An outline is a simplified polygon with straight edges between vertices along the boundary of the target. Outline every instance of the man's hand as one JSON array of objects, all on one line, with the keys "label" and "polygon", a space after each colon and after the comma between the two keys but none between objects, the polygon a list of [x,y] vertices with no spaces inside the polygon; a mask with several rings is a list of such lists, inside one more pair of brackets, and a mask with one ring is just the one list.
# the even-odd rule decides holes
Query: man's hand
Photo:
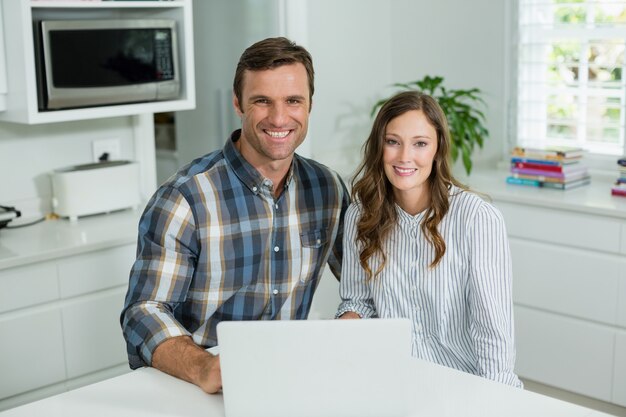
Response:
[{"label": "man's hand", "polygon": [[195,384],[208,393],[215,393],[221,390],[222,386],[219,356],[215,356],[207,352],[201,347],[195,344],[189,336],[181,336],[172,338],[164,342],[156,348],[153,354],[151,366],[164,372],[176,377]]},{"label": "man's hand", "polygon": [[346,312],[339,317],[339,319],[361,319],[360,315],[358,313],[350,311]]},{"label": "man's hand", "polygon": [[197,385],[206,392],[211,394],[216,393],[221,390],[222,386],[221,377],[221,368],[219,358],[220,357],[209,354],[210,357],[205,366],[207,366],[201,372],[197,383],[195,384]]}]

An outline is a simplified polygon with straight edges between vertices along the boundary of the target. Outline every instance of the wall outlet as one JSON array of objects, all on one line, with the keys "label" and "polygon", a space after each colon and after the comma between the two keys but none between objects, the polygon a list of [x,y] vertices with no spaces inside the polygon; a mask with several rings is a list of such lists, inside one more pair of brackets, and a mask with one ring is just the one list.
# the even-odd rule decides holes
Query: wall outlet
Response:
[{"label": "wall outlet", "polygon": [[[120,139],[99,139],[92,142],[92,147],[93,161],[97,162],[105,160],[118,160],[121,158],[121,154]],[[104,156],[108,154],[108,157]]]}]

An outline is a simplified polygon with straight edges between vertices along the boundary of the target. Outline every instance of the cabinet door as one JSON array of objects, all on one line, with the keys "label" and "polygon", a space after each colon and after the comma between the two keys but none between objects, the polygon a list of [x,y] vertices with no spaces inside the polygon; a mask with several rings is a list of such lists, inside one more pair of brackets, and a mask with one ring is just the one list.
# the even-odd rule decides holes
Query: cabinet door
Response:
[{"label": "cabinet door", "polygon": [[497,207],[501,210],[505,220],[509,236],[581,248],[613,253],[620,253],[621,227],[623,223],[619,220],[600,216],[557,210],[500,202],[496,202]]},{"label": "cabinet door", "polygon": [[59,275],[61,296],[65,298],[123,285],[127,285],[130,269],[135,258],[135,245],[127,245],[99,251],[92,252],[59,260]]},{"label": "cabinet door", "polygon": [[613,402],[622,406],[626,407],[626,331],[617,333],[615,347],[615,372],[613,380]]},{"label": "cabinet door", "polygon": [[66,378],[63,350],[61,315],[57,307],[47,309],[39,309],[35,312],[19,315],[7,315],[0,320],[0,333],[2,337],[0,345],[0,398],[4,398],[61,381]]},{"label": "cabinet door", "polygon": [[516,341],[517,351],[516,370],[520,376],[536,381],[606,401],[611,401],[612,388],[613,362],[615,332],[606,327],[574,319],[516,306],[515,311]]},{"label": "cabinet door", "polygon": [[626,328],[626,273],[623,272],[621,276],[620,275],[619,288],[618,303],[617,324],[621,327]]},{"label": "cabinet door", "polygon": [[73,378],[127,362],[126,348],[119,322],[119,318],[123,305],[126,288],[122,287],[82,298],[69,304],[62,309],[64,339],[68,378]]},{"label": "cabinet door", "polygon": [[11,311],[21,308],[31,306],[58,299],[59,293],[57,274],[57,270],[54,262],[43,262],[28,266],[12,268],[0,271],[0,313]]},{"label": "cabinet door", "polygon": [[515,303],[561,313],[585,319],[602,322],[612,325],[616,325],[618,290],[621,276],[626,268],[626,259],[617,255],[610,255],[570,248],[511,238],[510,243],[513,267],[513,294]]}]

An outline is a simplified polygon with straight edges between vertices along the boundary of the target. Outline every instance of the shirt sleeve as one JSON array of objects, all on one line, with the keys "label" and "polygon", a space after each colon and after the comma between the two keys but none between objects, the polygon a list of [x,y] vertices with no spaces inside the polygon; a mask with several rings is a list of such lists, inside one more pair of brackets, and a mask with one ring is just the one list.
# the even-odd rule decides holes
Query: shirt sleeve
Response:
[{"label": "shirt sleeve", "polygon": [[339,280],[341,279],[343,252],[344,220],[346,211],[350,203],[349,193],[344,183],[339,176],[335,173],[338,191],[340,199],[340,215],[338,225],[337,234],[327,262],[334,276]]},{"label": "shirt sleeve", "polygon": [[363,318],[377,317],[377,313],[372,298],[369,286],[366,280],[366,274],[359,262],[359,254],[358,245],[356,242],[356,226],[359,216],[358,205],[352,204],[347,210],[344,223],[343,248],[342,277],[340,283],[340,296],[342,301],[339,306],[336,315],[338,317],[347,312],[354,312],[358,314]]},{"label": "shirt sleeve", "polygon": [[522,387],[522,383],[514,372],[515,355],[512,292],[512,270],[509,246],[504,221],[499,211],[492,204],[484,203],[479,207],[471,225],[469,247],[471,252],[470,259],[471,264],[468,296],[470,316],[470,329],[478,360],[478,370],[481,376],[516,387]]},{"label": "shirt sleeve", "polygon": [[175,316],[176,309],[186,298],[197,260],[198,247],[195,224],[191,209],[187,201],[179,191],[170,186],[159,190],[147,205],[139,224],[139,234],[136,260],[130,272],[129,287],[121,317],[122,328],[126,341],[130,367],[134,369],[142,366],[151,365],[153,353],[157,346],[169,338],[190,334]]}]

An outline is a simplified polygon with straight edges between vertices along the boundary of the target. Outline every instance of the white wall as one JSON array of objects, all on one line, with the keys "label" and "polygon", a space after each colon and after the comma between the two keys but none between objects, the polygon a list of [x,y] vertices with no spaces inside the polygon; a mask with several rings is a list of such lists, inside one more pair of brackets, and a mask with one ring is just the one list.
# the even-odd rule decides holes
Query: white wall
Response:
[{"label": "white wall", "polygon": [[3,20],[2,13],[2,5],[0,2],[0,70],[0,110],[4,110],[6,107],[5,99],[5,95],[7,92],[7,83],[6,76],[4,68],[6,68],[5,54],[4,41],[4,33],[2,25]]},{"label": "white wall", "polygon": [[493,162],[501,156],[503,146],[506,142],[505,120],[506,116],[505,81],[505,48],[508,43],[505,27],[505,1],[477,0],[469,2],[461,0],[393,0],[391,14],[393,78],[396,83],[415,80],[427,75],[439,75],[444,77],[446,86],[450,88],[479,88],[485,92],[487,127],[491,134],[484,150],[475,154],[476,161]]},{"label": "white wall", "polygon": [[507,37],[505,30],[505,3],[488,0],[469,2],[461,0],[440,0],[436,2],[424,0],[310,0],[308,22],[309,29],[308,42],[316,67],[316,91],[311,123],[315,137],[311,137],[314,157],[345,174],[351,172],[360,159],[360,147],[368,135],[373,119],[369,117],[369,110],[377,100],[396,91],[390,84],[415,80],[427,75],[443,75],[447,88],[481,88],[488,106],[485,111],[491,136],[483,150],[473,156],[478,163],[490,164],[499,159],[506,141],[505,52]]},{"label": "white wall", "polygon": [[454,88],[480,88],[485,92],[487,125],[492,135],[484,150],[475,154],[475,160],[490,164],[500,157],[505,139],[505,48],[507,36],[505,32],[505,3],[486,0],[467,2],[460,0],[441,0],[437,2],[422,0],[305,0],[304,22],[279,22],[279,0],[235,0],[227,2],[194,2],[194,24],[196,39],[197,110],[177,113],[177,133],[178,157],[181,164],[222,146],[225,132],[239,125],[231,110],[230,97],[234,69],[241,52],[252,43],[265,37],[278,35],[279,28],[306,26],[306,36],[293,38],[312,52],[316,73],[316,86],[306,153],[349,177],[360,160],[360,148],[367,136],[373,120],[369,115],[372,104],[395,91],[390,85],[395,82],[415,80],[427,74],[444,76],[447,86]]},{"label": "white wall", "polygon": [[240,123],[232,108],[232,86],[235,69],[240,56],[244,49],[253,43],[264,38],[278,35],[278,14],[276,0],[251,0],[205,1],[194,1],[194,29],[197,97],[195,110],[176,113],[176,140],[179,165],[184,165],[195,158],[222,147],[228,135],[234,129],[239,127]]},{"label": "white wall", "polygon": [[316,74],[316,87],[310,124],[312,133],[309,138],[314,158],[330,166],[343,175],[350,175],[360,160],[360,149],[368,134],[371,127],[370,109],[386,86],[391,83],[392,58],[391,54],[392,34],[389,29],[390,17],[389,0],[310,0],[308,4],[308,48],[313,57]]},{"label": "white wall", "polygon": [[4,122],[0,122],[0,205],[14,205],[23,212],[23,217],[34,217],[51,210],[51,186],[48,173],[54,169],[67,166],[92,162],[92,154],[91,141],[96,139],[119,138],[121,144],[121,159],[134,159],[133,125],[131,117],[123,117],[88,121],[29,126]]}]

